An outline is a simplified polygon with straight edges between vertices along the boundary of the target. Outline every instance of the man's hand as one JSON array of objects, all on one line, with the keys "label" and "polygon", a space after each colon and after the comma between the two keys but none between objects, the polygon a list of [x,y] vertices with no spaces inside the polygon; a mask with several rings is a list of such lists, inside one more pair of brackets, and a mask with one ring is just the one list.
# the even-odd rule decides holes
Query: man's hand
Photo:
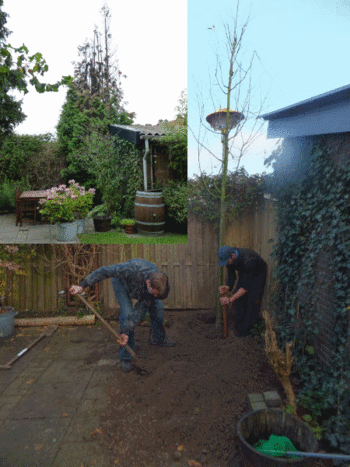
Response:
[{"label": "man's hand", "polygon": [[119,338],[117,339],[117,343],[118,342],[120,346],[125,346],[128,342],[128,335],[124,334],[120,334]]},{"label": "man's hand", "polygon": [[227,285],[225,286],[221,286],[219,287],[219,291],[220,295],[224,295],[229,291],[229,287]]},{"label": "man's hand", "polygon": [[77,285],[73,285],[69,290],[69,292],[73,295],[79,294],[82,293],[83,289],[81,286]]},{"label": "man's hand", "polygon": [[221,305],[227,305],[233,301],[232,298],[233,297],[221,297],[220,300]]}]

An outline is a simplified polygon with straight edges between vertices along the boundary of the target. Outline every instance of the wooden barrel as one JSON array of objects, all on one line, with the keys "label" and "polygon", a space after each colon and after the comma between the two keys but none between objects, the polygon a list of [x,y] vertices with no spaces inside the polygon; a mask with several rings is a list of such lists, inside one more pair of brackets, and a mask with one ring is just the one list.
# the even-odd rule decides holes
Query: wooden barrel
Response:
[{"label": "wooden barrel", "polygon": [[135,219],[138,232],[142,234],[151,235],[155,236],[164,234],[165,218],[165,206],[162,191],[156,190],[152,191],[137,191],[135,201]]}]

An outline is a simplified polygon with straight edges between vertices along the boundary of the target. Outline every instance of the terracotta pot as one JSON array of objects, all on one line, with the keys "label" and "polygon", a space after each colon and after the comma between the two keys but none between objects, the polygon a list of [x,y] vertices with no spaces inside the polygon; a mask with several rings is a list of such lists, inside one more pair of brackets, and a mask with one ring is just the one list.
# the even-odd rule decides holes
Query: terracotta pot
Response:
[{"label": "terracotta pot", "polygon": [[126,234],[135,234],[136,232],[136,226],[134,225],[125,225],[124,228]]}]

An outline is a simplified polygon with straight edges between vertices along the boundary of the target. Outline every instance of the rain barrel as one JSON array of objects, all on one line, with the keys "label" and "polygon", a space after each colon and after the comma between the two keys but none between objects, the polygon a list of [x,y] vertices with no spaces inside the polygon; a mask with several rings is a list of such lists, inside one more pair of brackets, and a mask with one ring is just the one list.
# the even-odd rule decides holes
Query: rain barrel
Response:
[{"label": "rain barrel", "polygon": [[278,436],[285,436],[289,438],[298,451],[311,452],[317,452],[318,446],[318,442],[315,435],[311,429],[306,423],[291,415],[279,409],[264,409],[250,412],[240,419],[237,426],[237,435],[245,466],[250,467],[310,467],[315,465],[317,459],[304,457],[302,458],[285,458],[269,456],[260,452],[253,448],[256,443],[263,439],[269,439],[271,434]]},{"label": "rain barrel", "polygon": [[165,207],[162,190],[154,190],[152,191],[137,191],[135,201],[135,220],[138,233],[155,236],[164,234],[165,218]]},{"label": "rain barrel", "polygon": [[15,314],[16,316],[18,312],[14,312],[14,311],[13,307],[2,307],[0,310],[0,338],[8,337],[9,336],[13,335],[14,331],[14,320]]}]

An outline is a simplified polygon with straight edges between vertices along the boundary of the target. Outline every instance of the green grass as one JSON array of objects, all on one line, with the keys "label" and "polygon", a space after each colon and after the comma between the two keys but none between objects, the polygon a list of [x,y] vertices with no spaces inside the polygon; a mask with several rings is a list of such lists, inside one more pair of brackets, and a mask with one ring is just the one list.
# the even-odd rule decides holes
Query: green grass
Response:
[{"label": "green grass", "polygon": [[82,234],[77,236],[83,244],[172,244],[187,243],[187,235],[175,234],[170,233],[166,233],[162,236],[144,236],[140,237],[136,236],[128,236],[124,233],[119,231],[110,231],[106,232],[87,234]]}]

